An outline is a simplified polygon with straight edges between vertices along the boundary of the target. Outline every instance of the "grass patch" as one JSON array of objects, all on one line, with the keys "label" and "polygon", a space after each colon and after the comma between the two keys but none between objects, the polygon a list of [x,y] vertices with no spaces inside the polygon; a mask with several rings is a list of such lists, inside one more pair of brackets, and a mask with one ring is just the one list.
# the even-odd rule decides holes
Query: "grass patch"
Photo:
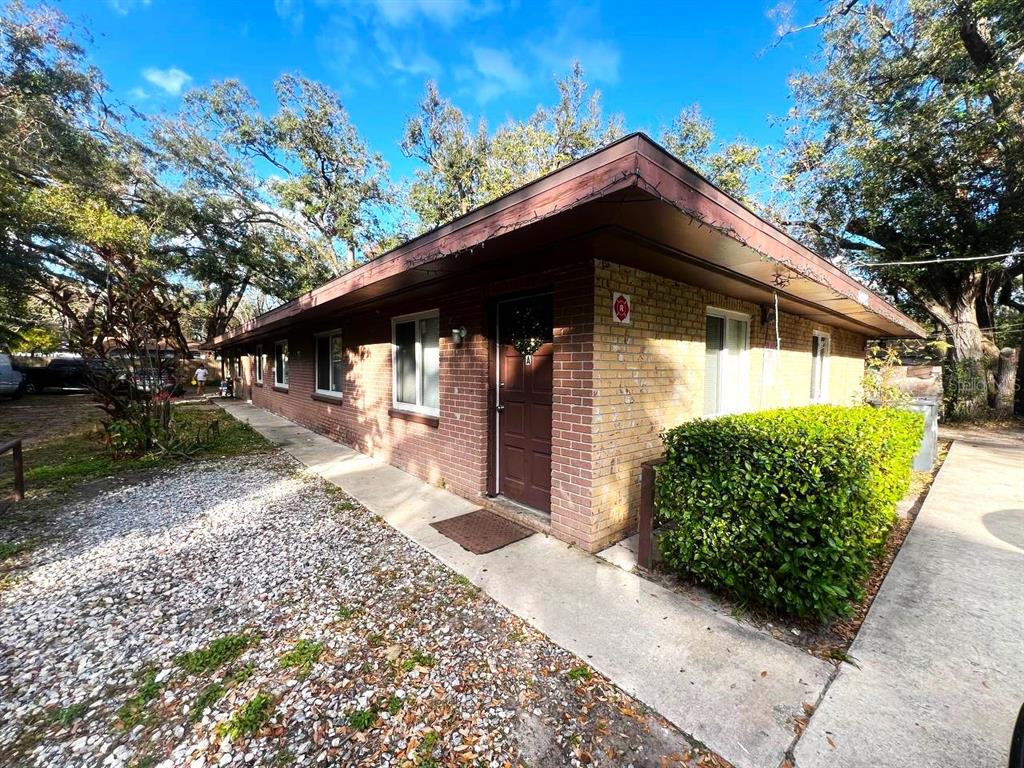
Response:
[{"label": "grass patch", "polygon": [[408,672],[419,666],[426,667],[432,667],[436,664],[436,660],[432,655],[423,653],[415,649],[412,655],[402,662],[402,667],[403,671]]},{"label": "grass patch", "polygon": [[372,633],[367,636],[367,643],[370,648],[378,648],[384,645],[385,639],[383,635],[378,633]]},{"label": "grass patch", "polygon": [[223,736],[229,736],[234,739],[252,736],[260,730],[269,719],[274,707],[273,697],[268,693],[260,691],[248,702],[236,711],[229,720],[218,727],[218,733]]},{"label": "grass patch", "polygon": [[151,714],[148,710],[149,704],[159,696],[162,685],[156,680],[157,670],[152,667],[144,669],[140,676],[141,684],[135,695],[122,705],[118,712],[118,718],[126,731],[141,723],[147,723],[151,721]]},{"label": "grass patch", "polygon": [[284,668],[294,668],[303,678],[309,674],[313,666],[323,654],[324,648],[322,643],[304,639],[300,639],[295,645],[293,649],[284,655],[280,661],[280,666]]},{"label": "grass patch", "polygon": [[378,713],[374,708],[368,709],[358,709],[350,712],[347,719],[349,725],[353,730],[360,731],[365,731],[373,727],[378,718]]},{"label": "grass patch", "polygon": [[[183,460],[181,456],[164,453],[152,453],[136,457],[118,459],[113,456],[104,441],[104,433],[100,419],[101,414],[97,411],[96,415],[46,439],[26,444],[24,451],[26,491],[30,498],[67,492],[79,484],[123,473],[177,464]],[[200,435],[204,438],[188,458],[193,459],[240,455],[269,450],[272,446],[250,426],[238,421],[220,409],[212,410],[195,406],[174,405],[172,412],[172,423],[182,437],[190,441]],[[11,487],[12,477],[9,462],[0,463],[0,488]]]},{"label": "grass patch", "polygon": [[592,673],[588,666],[584,665],[579,665],[569,670],[566,675],[568,679],[575,683],[580,683],[588,681],[592,678]]},{"label": "grass patch", "polygon": [[221,456],[247,455],[255,452],[271,450],[274,446],[249,425],[237,420],[219,408],[214,410],[192,407],[174,407],[172,418],[172,426],[185,436],[210,432],[210,436],[200,446],[195,456],[199,458]]},{"label": "grass patch", "polygon": [[404,701],[393,693],[388,699],[385,705],[386,709],[392,716],[397,715],[404,705]]},{"label": "grass patch", "polygon": [[830,659],[844,663],[847,663],[859,669],[860,667],[857,659],[848,653],[845,649],[836,647],[830,649],[828,655]]},{"label": "grass patch", "polygon": [[255,671],[255,665],[250,662],[234,670],[224,678],[224,682],[229,685],[238,685],[250,679],[253,675]]},{"label": "grass patch", "polygon": [[259,639],[256,635],[246,633],[240,634],[228,635],[215,639],[202,649],[179,655],[175,660],[176,664],[181,667],[187,672],[194,675],[211,672],[237,659],[244,651],[258,643]]},{"label": "grass patch", "polygon": [[202,717],[205,709],[214,705],[222,698],[229,688],[240,684],[251,678],[255,671],[255,664],[249,663],[230,671],[220,680],[207,685],[199,694],[189,712],[189,720],[193,723],[198,722]]},{"label": "grass patch", "polygon": [[340,606],[336,613],[336,617],[340,620],[344,621],[353,618],[361,613],[361,609],[357,607]]},{"label": "grass patch", "polygon": [[420,746],[429,753],[435,748],[439,739],[438,733],[434,731],[430,731],[425,734],[420,744]]},{"label": "grass patch", "polygon": [[0,543],[0,563],[10,559],[14,558],[31,550],[34,546],[33,542],[27,541],[13,543]]},{"label": "grass patch", "polygon": [[466,591],[472,595],[476,595],[480,592],[480,588],[476,585],[464,575],[459,574],[454,579],[457,584],[463,587]]},{"label": "grass patch", "polygon": [[196,699],[189,712],[189,721],[193,723],[198,722],[202,717],[205,709],[213,705],[222,698],[226,690],[222,683],[217,682],[209,685],[204,688]]},{"label": "grass patch", "polygon": [[61,725],[67,727],[84,715],[88,709],[90,701],[86,700],[65,707],[61,707],[48,713],[47,718],[49,722]]}]

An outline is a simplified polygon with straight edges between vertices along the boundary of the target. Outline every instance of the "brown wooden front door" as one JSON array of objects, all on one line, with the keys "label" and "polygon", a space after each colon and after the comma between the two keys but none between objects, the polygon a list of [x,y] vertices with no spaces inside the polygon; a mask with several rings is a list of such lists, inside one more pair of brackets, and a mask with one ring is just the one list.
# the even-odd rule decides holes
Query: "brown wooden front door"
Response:
[{"label": "brown wooden front door", "polygon": [[[498,454],[497,461],[498,491],[507,497],[544,512],[550,512],[553,357],[552,326],[552,296],[545,295],[501,302],[498,306],[498,369],[497,416]],[[530,355],[521,353],[523,338],[537,338],[544,343]],[[517,350],[517,338],[521,341]]]}]

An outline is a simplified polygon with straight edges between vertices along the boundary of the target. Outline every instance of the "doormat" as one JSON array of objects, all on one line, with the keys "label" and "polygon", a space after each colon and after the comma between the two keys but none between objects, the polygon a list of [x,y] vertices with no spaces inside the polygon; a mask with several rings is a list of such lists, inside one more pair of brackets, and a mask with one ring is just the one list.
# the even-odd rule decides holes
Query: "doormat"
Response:
[{"label": "doormat", "polygon": [[435,529],[467,550],[476,554],[484,554],[501,548],[532,535],[534,531],[487,510],[481,509],[431,524]]}]

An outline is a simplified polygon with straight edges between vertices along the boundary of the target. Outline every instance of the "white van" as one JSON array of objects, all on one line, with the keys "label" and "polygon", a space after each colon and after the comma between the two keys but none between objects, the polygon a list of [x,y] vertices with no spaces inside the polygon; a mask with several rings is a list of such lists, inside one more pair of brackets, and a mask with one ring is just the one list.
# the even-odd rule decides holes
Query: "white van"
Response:
[{"label": "white van", "polygon": [[10,355],[5,353],[0,353],[0,396],[20,397],[23,393],[24,389],[23,387],[24,377],[22,373],[14,369]]}]

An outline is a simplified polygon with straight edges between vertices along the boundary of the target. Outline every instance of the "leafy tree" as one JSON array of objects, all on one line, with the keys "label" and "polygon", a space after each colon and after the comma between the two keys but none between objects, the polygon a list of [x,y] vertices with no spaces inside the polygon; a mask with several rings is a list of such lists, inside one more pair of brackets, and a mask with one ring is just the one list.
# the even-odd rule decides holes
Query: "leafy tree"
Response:
[{"label": "leafy tree", "polygon": [[567,77],[555,80],[560,95],[558,103],[552,107],[539,106],[525,122],[511,121],[500,127],[490,142],[487,167],[481,187],[482,202],[495,198],[580,158],[621,136],[623,132],[621,116],[615,115],[606,121],[602,116],[600,92],[590,92],[581,65],[576,61]]},{"label": "leafy tree", "polygon": [[318,232],[333,253],[341,250],[343,264],[331,265],[335,274],[355,267],[358,259],[375,256],[378,241],[387,234],[383,220],[386,209],[394,201],[387,175],[387,165],[380,154],[371,151],[356,131],[337,95],[318,82],[287,75],[277,81],[276,88],[280,108],[273,120],[279,151],[296,165],[278,166],[286,175],[282,179],[272,178],[270,184],[281,205],[296,212]]},{"label": "leafy tree", "polygon": [[[1024,6],[1015,0],[914,0],[885,2],[837,1],[811,25],[822,30],[821,70],[793,78],[794,107],[787,183],[809,215],[795,217],[793,223],[815,246],[850,263],[883,262],[888,265],[864,271],[871,282],[897,300],[909,303],[937,323],[951,339],[953,364],[962,376],[960,411],[967,413],[983,407],[991,381],[985,382],[985,361],[995,353],[991,340],[995,304],[1020,305],[1020,278],[1024,267],[1024,111]],[[1000,255],[1010,256],[966,261],[953,260]],[[948,262],[917,265],[907,262],[941,260]]]},{"label": "leafy tree", "polygon": [[[159,260],[169,236],[159,217],[152,215],[139,191],[145,184],[145,152],[121,130],[116,117],[104,103],[105,86],[97,72],[84,64],[84,53],[73,37],[77,32],[58,14],[42,7],[29,11],[14,3],[2,15],[0,58],[0,170],[0,224],[3,228],[0,249],[8,292],[20,314],[34,300],[59,317],[72,349],[99,363],[91,367],[90,384],[111,417],[111,425],[122,421],[147,444],[153,433],[153,403],[163,359],[150,353],[167,342],[184,353],[187,344],[179,325],[182,287],[168,279]],[[20,342],[26,341],[28,317],[21,314]]]},{"label": "leafy tree", "polygon": [[21,332],[19,342],[11,347],[11,352],[18,354],[31,354],[52,352],[60,348],[61,336],[53,327],[31,323]]},{"label": "leafy tree", "polygon": [[425,167],[417,171],[409,192],[409,203],[425,227],[432,227],[445,223],[522,185],[582,157],[622,134],[622,120],[616,116],[606,121],[602,116],[599,92],[589,92],[582,67],[576,62],[567,78],[556,80],[560,100],[552,107],[539,106],[527,120],[506,122],[491,136],[482,120],[474,130],[462,111],[440,95],[434,83],[428,83],[418,114],[408,120],[402,146],[405,155],[421,160]]},{"label": "leafy tree", "polygon": [[[229,80],[187,93],[181,114],[156,124],[153,142],[168,160],[169,165],[190,180],[189,194],[202,193],[207,211],[218,207],[214,197],[227,202],[233,214],[227,217],[224,202],[216,219],[223,225],[220,233],[234,237],[238,244],[259,239],[259,247],[239,249],[250,256],[267,255],[269,260],[261,265],[246,258],[251,280],[268,294],[282,296],[284,286],[307,287],[349,269],[380,251],[378,243],[388,235],[387,213],[393,199],[384,160],[361,140],[337,96],[319,83],[287,74],[275,84],[279,108],[271,118],[262,115],[256,102],[240,82]],[[290,275],[282,266],[293,266]]]},{"label": "leafy tree", "polygon": [[40,269],[44,253],[33,243],[34,222],[28,201],[33,192],[57,181],[76,183],[86,188],[104,184],[106,153],[103,135],[111,119],[97,93],[103,88],[98,71],[85,65],[83,48],[67,33],[67,23],[59,13],[44,7],[28,8],[19,2],[11,2],[0,13],[0,269],[5,277],[0,284],[0,346],[16,345],[28,326],[26,318],[31,279]]},{"label": "leafy tree", "polygon": [[681,110],[668,129],[662,132],[661,141],[668,150],[703,174],[711,181],[729,194],[749,203],[750,186],[752,177],[762,171],[762,151],[757,147],[741,139],[722,145],[717,150],[712,149],[715,140],[713,123],[702,115],[698,105],[692,105]]},{"label": "leafy tree", "polygon": [[407,121],[401,147],[405,156],[419,159],[426,167],[417,170],[408,195],[409,204],[426,228],[437,226],[466,213],[479,203],[480,189],[486,174],[490,144],[485,123],[481,121],[474,130],[462,111],[440,95],[435,82],[427,82],[425,94],[419,105],[419,113]]}]

